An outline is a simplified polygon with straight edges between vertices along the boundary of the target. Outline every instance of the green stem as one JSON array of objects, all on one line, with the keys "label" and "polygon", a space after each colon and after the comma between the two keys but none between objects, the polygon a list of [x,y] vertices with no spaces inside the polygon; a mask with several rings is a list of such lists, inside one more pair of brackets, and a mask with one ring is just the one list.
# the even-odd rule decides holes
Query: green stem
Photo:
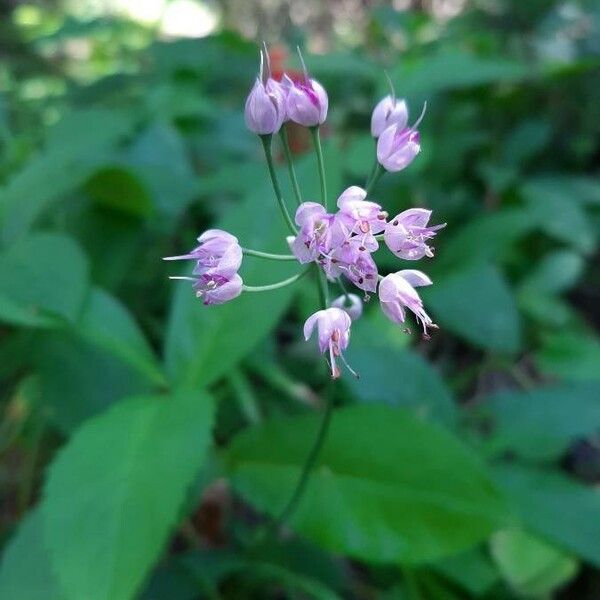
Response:
[{"label": "green stem", "polygon": [[320,136],[319,126],[309,128],[311,133],[317,157],[320,181],[322,205],[328,210],[327,201],[327,194],[325,172],[324,162]]},{"label": "green stem", "polygon": [[271,149],[272,135],[261,135],[260,138],[262,142],[264,151],[271,180],[276,198],[286,224],[294,236],[297,235],[297,231],[285,204],[279,184],[274,166]]},{"label": "green stem", "polygon": [[243,254],[245,255],[257,257],[267,259],[281,261],[297,261],[297,258],[293,255],[284,255],[276,254],[243,248]]},{"label": "green stem", "polygon": [[377,168],[373,176],[367,185],[366,190],[368,195],[374,186],[380,178],[385,172],[385,171],[384,167],[380,164],[378,164]]},{"label": "green stem", "polygon": [[230,371],[228,379],[235,394],[239,402],[239,406],[247,421],[252,424],[258,424],[261,420],[261,416],[258,402],[247,378],[241,369],[237,368]]},{"label": "green stem", "polygon": [[317,460],[326,437],[329,427],[333,410],[333,396],[330,386],[327,386],[325,393],[325,408],[317,435],[315,440],[303,467],[300,478],[292,496],[280,515],[276,520],[273,527],[276,528],[288,520],[293,513],[303,495],[312,470]]},{"label": "green stem", "polygon": [[326,309],[329,305],[328,283],[325,274],[319,266],[315,264],[317,280],[319,297],[320,302],[322,309]]},{"label": "green stem", "polygon": [[243,291],[248,292],[260,292],[269,291],[285,287],[295,282],[301,278],[307,273],[309,269],[305,269],[305,270],[289,278],[276,283],[260,286],[249,286],[243,285],[242,287]]},{"label": "green stem", "polygon": [[285,125],[280,129],[280,135],[288,168],[289,174],[298,207],[302,202],[302,198],[301,193],[295,171],[292,157],[290,149]]},{"label": "green stem", "polygon": [[377,138],[374,139],[375,145],[375,159],[373,165],[365,183],[365,188],[366,188],[371,180],[374,176],[377,170],[379,163],[377,157]]}]

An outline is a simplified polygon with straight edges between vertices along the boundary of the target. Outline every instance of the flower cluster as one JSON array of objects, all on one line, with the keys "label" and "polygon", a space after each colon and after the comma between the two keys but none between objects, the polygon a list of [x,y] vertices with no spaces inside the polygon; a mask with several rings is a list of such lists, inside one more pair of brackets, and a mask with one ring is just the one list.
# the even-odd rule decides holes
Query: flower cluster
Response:
[{"label": "flower cluster", "polygon": [[[266,48],[261,54],[260,72],[245,104],[245,118],[248,129],[261,136],[277,202],[291,234],[287,239],[292,255],[277,255],[257,250],[242,249],[234,236],[224,231],[213,229],[202,234],[198,239],[200,245],[186,255],[169,257],[165,260],[191,259],[197,263],[192,277],[174,277],[192,281],[197,296],[206,304],[221,304],[236,297],[241,293],[265,291],[291,284],[302,276],[303,272],[281,282],[255,287],[244,285],[238,273],[244,254],[265,259],[294,260],[303,265],[312,265],[323,301],[322,308],[308,318],[304,326],[304,334],[307,341],[317,327],[319,351],[327,356],[333,378],[340,375],[338,358],[355,374],[345,361],[343,353],[348,346],[352,321],[360,318],[363,310],[362,299],[357,295],[346,291],[345,281],[362,291],[365,300],[377,293],[383,313],[393,322],[404,326],[410,310],[428,339],[428,330],[437,327],[425,310],[417,288],[433,284],[427,275],[416,269],[402,269],[384,276],[380,274],[373,256],[382,242],[398,258],[409,262],[435,256],[431,241],[444,224],[430,226],[431,211],[423,208],[410,208],[391,218],[379,203],[369,199],[369,192],[383,173],[401,171],[413,161],[420,151],[420,136],[417,128],[423,117],[424,110],[413,126],[408,126],[408,108],[405,101],[396,97],[393,91],[378,103],[372,113],[371,134],[377,141],[377,164],[365,187],[350,186],[338,197],[335,211],[328,210],[324,166],[318,129],[328,116],[328,96],[323,86],[309,75],[301,56],[303,75],[294,79],[284,75],[280,83],[271,76]],[[286,155],[298,206],[293,222],[281,192],[271,153],[271,137],[278,132],[287,151],[287,141],[283,124],[289,120],[311,129],[315,145],[322,196],[321,202],[302,201],[289,151]],[[344,293],[329,303],[328,290],[330,283],[340,286]]]}]

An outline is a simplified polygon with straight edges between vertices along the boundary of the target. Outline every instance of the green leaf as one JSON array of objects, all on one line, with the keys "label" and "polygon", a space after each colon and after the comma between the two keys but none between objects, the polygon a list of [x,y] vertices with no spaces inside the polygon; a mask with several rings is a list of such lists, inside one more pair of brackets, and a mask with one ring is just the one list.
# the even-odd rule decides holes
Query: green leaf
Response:
[{"label": "green leaf", "polygon": [[516,242],[529,232],[534,226],[528,221],[526,212],[519,209],[507,209],[499,212],[473,218],[450,236],[443,230],[439,235],[444,238],[442,244],[443,248],[432,264],[432,273],[442,274],[450,270],[464,269],[468,265],[495,262],[501,261],[509,250],[514,246]]},{"label": "green leaf", "polygon": [[600,562],[600,500],[598,490],[586,487],[556,471],[549,471],[523,467],[515,464],[495,466],[495,478],[512,501],[519,514],[523,527],[530,531],[550,540],[598,566]]},{"label": "green leaf", "polygon": [[349,377],[346,382],[362,402],[384,402],[391,405],[411,408],[420,416],[452,427],[455,422],[456,415],[452,396],[437,371],[419,355],[409,350],[396,347],[386,341],[384,336],[374,330],[369,317],[356,322],[351,345],[347,353],[348,362],[361,374],[359,379]]},{"label": "green leaf", "polygon": [[[360,405],[336,411],[333,416],[331,428],[302,500],[290,523],[296,531],[327,550],[374,562],[420,562],[434,560],[472,546],[505,521],[506,510],[503,500],[491,483],[483,467],[470,451],[443,429],[420,421],[410,413],[389,407],[376,405]],[[278,515],[293,491],[317,431],[319,416],[313,415],[272,422],[247,430],[235,438],[226,453],[226,464],[235,488],[259,509],[273,515]]]},{"label": "green leaf", "polygon": [[538,367],[543,373],[553,375],[566,380],[595,380],[600,378],[600,370],[598,366],[600,362],[600,340],[594,335],[567,331],[563,332],[558,331],[545,335],[541,349],[535,355],[535,360]]},{"label": "green leaf", "polygon": [[[176,288],[167,331],[165,357],[167,370],[173,379],[194,384],[201,383],[207,385],[223,376],[250,352],[277,324],[295,292],[295,285],[264,293],[245,293],[227,304],[216,306],[205,306],[196,298],[189,284],[173,282]],[[251,192],[242,204],[231,211],[217,227],[236,235],[243,247],[279,253],[290,253],[284,238],[289,233],[284,227],[270,187],[265,183]],[[251,257],[244,257],[241,274],[246,285],[262,285],[282,280],[306,268],[294,262],[272,261]],[[318,180],[315,176],[314,156],[298,165],[298,174],[306,197],[317,197]],[[328,182],[334,186],[339,178],[339,160],[331,156],[333,149],[328,146]],[[292,195],[287,184],[287,172],[279,171],[279,177],[291,205]],[[299,285],[310,285],[305,278]],[[193,247],[195,241],[189,240],[189,247]],[[189,275],[189,265],[184,272]]]},{"label": "green leaf", "polygon": [[521,328],[515,300],[503,276],[496,267],[489,265],[480,265],[452,274],[447,277],[434,280],[434,285],[423,291],[425,302],[430,308],[432,317],[442,328],[446,328],[478,347],[505,353],[515,353],[521,346]]},{"label": "green leaf", "polygon": [[117,165],[104,167],[95,172],[86,184],[86,191],[96,202],[102,206],[134,216],[146,216],[151,213],[154,208],[147,189],[136,175],[131,170]]},{"label": "green leaf", "polygon": [[166,380],[153,352],[146,339],[126,307],[114,297],[99,288],[93,288],[77,328],[78,333],[85,339],[97,346],[111,353],[133,367],[155,384],[164,385]]},{"label": "green leaf", "polygon": [[435,92],[473,87],[499,82],[507,82],[516,81],[532,75],[525,64],[503,58],[494,58],[479,56],[461,50],[445,47],[434,54],[410,61],[403,61],[398,68],[392,71],[392,78],[397,84],[397,89],[402,88],[402,96],[429,96]]},{"label": "green leaf", "polygon": [[486,407],[492,414],[494,421],[494,430],[489,442],[489,450],[496,454],[511,451],[524,458],[535,460],[553,459],[558,458],[566,451],[574,438],[589,435],[596,431],[600,422],[600,384],[594,383],[582,384],[520,392],[502,392],[486,399]]},{"label": "green leaf", "polygon": [[88,288],[89,273],[86,258],[76,244],[68,237],[56,234],[35,233],[23,238],[0,254],[0,320],[20,325],[47,327],[59,324],[59,318],[74,322],[81,312]]},{"label": "green leaf", "polygon": [[48,552],[45,546],[42,516],[40,511],[36,509],[22,520],[16,533],[5,550],[0,568],[0,597],[9,600],[65,600],[65,596],[52,569]]},{"label": "green leaf", "polygon": [[38,156],[28,162],[24,169],[15,175],[0,193],[0,241],[10,242],[25,234],[38,217],[53,203],[71,191],[82,185],[95,169],[107,150],[116,144],[130,132],[134,124],[131,119],[113,110],[90,109],[81,111],[70,111],[49,133],[46,149]]},{"label": "green leaf", "polygon": [[139,397],[120,403],[111,410],[85,424],[60,453],[50,468],[43,503],[47,542],[57,574],[69,597],[93,600],[118,600],[131,598],[137,591],[159,554],[177,520],[187,492],[204,461],[209,444],[214,410],[212,400],[203,393],[181,391],[171,396]]},{"label": "green leaf", "polygon": [[538,538],[518,529],[509,529],[494,533],[490,541],[491,553],[498,567],[504,578],[515,591],[520,595],[539,597],[547,595],[573,578],[577,572],[578,566],[576,559],[557,548]]},{"label": "green leaf", "polygon": [[499,577],[493,564],[487,556],[479,549],[473,549],[458,555],[447,558],[433,565],[433,570],[441,574],[448,579],[456,583],[468,591],[473,595],[478,596],[482,596],[490,591],[490,589],[498,582]]},{"label": "green leaf", "polygon": [[580,254],[569,250],[557,250],[546,255],[535,267],[523,283],[521,287],[521,292],[558,294],[565,291],[572,287],[578,280],[584,268],[584,261]]}]

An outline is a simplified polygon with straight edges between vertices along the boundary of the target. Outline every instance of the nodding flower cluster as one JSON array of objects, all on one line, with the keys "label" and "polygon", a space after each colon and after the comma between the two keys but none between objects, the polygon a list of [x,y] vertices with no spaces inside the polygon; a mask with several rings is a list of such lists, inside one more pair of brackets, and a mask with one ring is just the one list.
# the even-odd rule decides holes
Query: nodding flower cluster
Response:
[{"label": "nodding flower cluster", "polygon": [[[280,282],[264,286],[246,286],[238,273],[244,255],[264,259],[296,261],[314,270],[323,307],[308,318],[304,326],[304,334],[307,341],[317,327],[319,351],[325,355],[334,378],[340,375],[337,359],[341,360],[353,375],[357,375],[347,364],[343,355],[349,343],[351,323],[362,315],[363,305],[360,296],[346,291],[345,280],[362,291],[364,300],[372,293],[378,294],[382,311],[391,321],[404,327],[408,309],[422,328],[424,338],[429,338],[428,330],[437,327],[425,310],[417,288],[433,284],[428,276],[416,269],[404,269],[382,276],[379,272],[373,256],[382,241],[397,258],[410,261],[434,257],[434,249],[429,244],[444,224],[430,226],[431,211],[423,208],[409,208],[391,218],[380,204],[368,199],[370,190],[384,172],[397,172],[407,167],[420,151],[420,140],[417,128],[424,115],[424,111],[413,126],[408,126],[408,107],[404,100],[396,98],[394,91],[378,103],[372,113],[371,134],[377,141],[377,161],[365,188],[350,186],[337,198],[336,211],[328,211],[323,157],[318,129],[328,116],[328,96],[323,86],[309,75],[301,56],[303,76],[294,80],[285,75],[280,83],[271,77],[266,47],[261,53],[260,72],[245,104],[245,120],[248,128],[261,137],[277,202],[291,234],[287,239],[292,255],[283,255],[242,248],[236,237],[225,231],[214,229],[204,232],[198,239],[199,245],[186,255],[168,257],[164,260],[192,260],[196,263],[192,277],[172,277],[191,281],[197,297],[207,305],[224,303],[245,292],[262,292],[289,285],[299,279],[306,271]],[[323,202],[302,201],[283,125],[288,120],[309,128],[313,137]],[[281,136],[298,205],[293,222],[281,192],[271,153],[271,138],[277,132]],[[329,283],[341,286],[342,295],[329,302]]]}]

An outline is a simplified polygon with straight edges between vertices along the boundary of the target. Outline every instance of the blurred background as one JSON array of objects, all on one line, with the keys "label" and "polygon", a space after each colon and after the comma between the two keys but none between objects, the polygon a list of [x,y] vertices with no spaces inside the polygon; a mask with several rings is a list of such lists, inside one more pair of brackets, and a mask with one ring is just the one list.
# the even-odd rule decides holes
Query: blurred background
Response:
[{"label": "blurred background", "polygon": [[[67,0],[21,2],[0,2],[0,561],[0,597],[7,600],[258,598],[458,599],[535,598],[594,599],[600,598],[600,375],[598,238],[600,231],[600,3],[594,0],[457,0],[333,1]],[[382,177],[372,196],[392,214],[414,205],[434,209],[434,222],[449,223],[436,240],[436,258],[418,264],[435,281],[423,298],[440,329],[426,342],[402,332],[383,317],[375,298],[354,325],[348,360],[362,378],[344,377],[333,389],[336,405],[331,436],[300,506],[278,536],[259,533],[290,496],[317,428],[328,374],[314,343],[303,342],[300,325],[319,303],[309,279],[270,294],[246,294],[225,307],[203,307],[186,284],[167,280],[177,266],[160,258],[189,251],[200,233],[211,226],[227,228],[246,246],[274,252],[287,252],[259,142],[244,126],[243,103],[257,73],[259,43],[268,42],[274,74],[299,69],[295,46],[302,46],[308,67],[329,91],[330,113],[322,132],[331,197],[352,184],[362,185],[373,164],[374,146],[369,131],[371,109],[388,90],[385,70],[416,118],[425,100],[429,109],[421,127],[422,153],[407,171]],[[305,199],[318,199],[317,170],[307,131],[290,126],[288,133]],[[249,285],[269,284],[295,272],[292,265],[245,258],[242,276]],[[382,251],[376,257],[383,273],[397,269],[398,260]]]}]

